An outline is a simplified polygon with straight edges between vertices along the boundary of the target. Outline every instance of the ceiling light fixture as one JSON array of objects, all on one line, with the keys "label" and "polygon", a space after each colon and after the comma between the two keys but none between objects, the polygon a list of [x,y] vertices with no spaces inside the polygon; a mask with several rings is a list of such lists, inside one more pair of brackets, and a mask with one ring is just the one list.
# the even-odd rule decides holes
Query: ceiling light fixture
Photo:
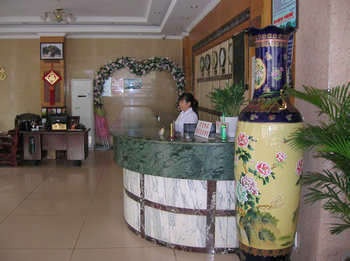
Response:
[{"label": "ceiling light fixture", "polygon": [[[52,11],[48,11],[44,13],[41,17],[45,22],[51,22],[63,24],[68,24],[74,22],[76,19],[74,15],[68,10],[60,7],[57,7],[57,8]],[[59,6],[59,0],[58,2],[58,6]]]}]

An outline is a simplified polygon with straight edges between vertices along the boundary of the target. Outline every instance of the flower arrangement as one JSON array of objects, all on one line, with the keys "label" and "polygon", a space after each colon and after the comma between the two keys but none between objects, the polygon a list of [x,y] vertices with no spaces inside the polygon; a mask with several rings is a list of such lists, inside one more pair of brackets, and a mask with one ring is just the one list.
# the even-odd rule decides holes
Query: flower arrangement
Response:
[{"label": "flower arrangement", "polygon": [[103,66],[97,71],[97,75],[95,79],[94,94],[94,105],[102,105],[102,100],[103,86],[105,82],[111,75],[115,71],[124,68],[128,68],[130,71],[138,76],[142,76],[152,71],[169,71],[176,83],[177,88],[179,96],[184,91],[185,83],[184,73],[182,69],[172,61],[165,57],[155,57],[139,61],[133,58],[129,57],[121,57]]}]

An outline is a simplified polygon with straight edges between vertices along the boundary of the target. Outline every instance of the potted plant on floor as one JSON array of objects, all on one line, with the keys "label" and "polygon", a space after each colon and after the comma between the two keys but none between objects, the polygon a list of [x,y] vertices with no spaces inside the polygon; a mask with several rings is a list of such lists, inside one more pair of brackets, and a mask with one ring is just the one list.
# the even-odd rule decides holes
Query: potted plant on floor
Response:
[{"label": "potted plant on floor", "polygon": [[218,88],[215,89],[208,95],[211,101],[214,105],[215,110],[222,113],[225,122],[228,123],[228,127],[227,136],[230,137],[234,137],[235,135],[237,125],[238,117],[242,105],[244,105],[246,101],[245,97],[246,87],[242,84],[227,84],[225,88],[222,89]]},{"label": "potted plant on floor", "polygon": [[334,216],[339,222],[332,224],[329,231],[333,234],[338,234],[350,228],[350,95],[350,82],[334,88],[330,90],[322,90],[311,87],[304,87],[304,91],[288,90],[289,94],[308,102],[316,106],[322,116],[319,125],[314,125],[308,124],[303,128],[298,130],[292,137],[291,143],[296,147],[302,149],[314,149],[315,153],[315,157],[321,158],[326,160],[331,164],[330,168],[320,171],[308,172],[304,173],[302,180],[303,184],[309,185],[306,197],[306,201],[312,203],[322,200],[323,208]]}]

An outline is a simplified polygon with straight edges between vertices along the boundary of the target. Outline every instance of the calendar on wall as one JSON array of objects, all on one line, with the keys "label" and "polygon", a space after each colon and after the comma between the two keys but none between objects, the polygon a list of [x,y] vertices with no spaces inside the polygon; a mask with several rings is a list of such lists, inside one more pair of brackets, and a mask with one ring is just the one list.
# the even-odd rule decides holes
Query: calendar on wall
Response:
[{"label": "calendar on wall", "polygon": [[243,32],[235,36],[218,44],[215,46],[195,55],[194,60],[194,93],[199,102],[199,110],[200,118],[207,121],[215,121],[219,119],[219,112],[216,112],[213,105],[210,100],[209,95],[215,88],[222,88],[233,83],[239,83],[246,84],[248,82],[248,73],[247,66],[248,54],[245,50],[248,43],[246,34]]}]

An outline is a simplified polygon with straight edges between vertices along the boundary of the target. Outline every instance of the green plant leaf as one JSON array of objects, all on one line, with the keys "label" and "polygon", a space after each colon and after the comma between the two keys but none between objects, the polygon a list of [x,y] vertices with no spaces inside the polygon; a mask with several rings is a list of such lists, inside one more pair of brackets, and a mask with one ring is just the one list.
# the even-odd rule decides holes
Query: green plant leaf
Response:
[{"label": "green plant leaf", "polygon": [[244,105],[247,101],[244,96],[247,89],[243,84],[233,84],[231,85],[227,84],[225,88],[222,89],[218,88],[214,89],[208,96],[213,104],[214,104],[215,110],[225,114],[225,116],[231,117],[234,116],[238,116],[242,105]]},{"label": "green plant leaf", "polygon": [[341,222],[332,224],[330,231],[334,234],[338,234],[350,228],[350,94],[350,81],[348,83],[325,90],[318,89],[313,87],[305,86],[303,91],[298,91],[290,88],[286,90],[286,95],[291,95],[313,104],[318,110],[323,120],[316,125],[308,124],[303,128],[298,129],[295,133],[288,138],[288,142],[297,149],[313,149],[316,153],[316,157],[322,158],[332,163],[330,167],[319,172],[307,172],[301,179],[302,184],[308,185],[308,190],[305,196],[306,202],[313,203],[321,200],[323,208],[329,212]]}]

